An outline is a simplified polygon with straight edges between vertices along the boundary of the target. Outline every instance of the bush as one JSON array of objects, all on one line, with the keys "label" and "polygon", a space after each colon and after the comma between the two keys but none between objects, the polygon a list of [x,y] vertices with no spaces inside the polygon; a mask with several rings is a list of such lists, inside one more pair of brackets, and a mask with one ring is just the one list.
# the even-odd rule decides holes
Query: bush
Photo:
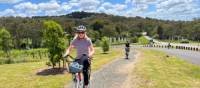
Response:
[{"label": "bush", "polygon": [[130,40],[131,43],[137,43],[138,42],[138,38],[136,37],[132,37]]},{"label": "bush", "polygon": [[101,41],[100,40],[96,40],[95,43],[96,48],[97,47],[101,46]]},{"label": "bush", "polygon": [[139,43],[145,45],[145,44],[149,44],[149,40],[148,40],[144,37],[143,36],[138,39]]},{"label": "bush", "polygon": [[109,51],[109,39],[107,37],[103,37],[102,40],[101,44],[103,52],[105,53]]},{"label": "bush", "polygon": [[15,62],[11,59],[11,58],[7,58],[4,63],[7,64],[11,64]]},{"label": "bush", "polygon": [[180,43],[189,43],[189,41],[187,40],[184,40],[180,41]]}]

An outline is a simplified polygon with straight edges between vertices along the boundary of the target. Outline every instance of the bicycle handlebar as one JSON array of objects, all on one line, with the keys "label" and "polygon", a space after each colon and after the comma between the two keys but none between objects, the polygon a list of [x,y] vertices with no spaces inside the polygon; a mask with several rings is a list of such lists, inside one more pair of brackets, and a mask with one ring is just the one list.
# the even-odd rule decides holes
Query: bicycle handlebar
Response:
[{"label": "bicycle handlebar", "polygon": [[[63,57],[65,58],[70,57],[72,59],[77,59],[75,58],[74,57],[70,55],[66,55],[66,56]],[[91,60],[92,60],[93,57],[88,57],[90,61]],[[82,56],[88,56],[86,54],[82,54]]]}]

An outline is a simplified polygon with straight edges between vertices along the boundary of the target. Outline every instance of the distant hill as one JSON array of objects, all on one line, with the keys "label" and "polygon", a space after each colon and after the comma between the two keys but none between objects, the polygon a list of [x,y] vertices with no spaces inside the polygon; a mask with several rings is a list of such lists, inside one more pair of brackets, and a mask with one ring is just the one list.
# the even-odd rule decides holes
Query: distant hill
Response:
[{"label": "distant hill", "polygon": [[[179,39],[181,38],[193,40],[200,40],[200,20],[188,21],[174,21],[164,20],[149,18],[145,18],[137,16],[138,17],[129,17],[110,15],[103,13],[78,12],[73,12],[68,14],[59,16],[35,16],[31,18],[27,17],[26,18],[18,17],[0,17],[0,28],[4,27],[5,28],[12,34],[13,39],[18,40],[22,43],[24,39],[28,38],[32,40],[35,44],[33,44],[33,47],[38,47],[40,46],[42,41],[42,37],[43,21],[48,20],[53,20],[57,22],[62,26],[65,31],[71,35],[75,34],[74,33],[74,27],[80,25],[85,25],[88,29],[88,35],[95,39],[95,38],[99,39],[103,36],[114,37],[130,37],[139,36],[140,32],[146,31],[147,35],[151,36],[155,38],[164,39]],[[20,43],[16,42],[16,43],[15,47],[19,47]]]}]

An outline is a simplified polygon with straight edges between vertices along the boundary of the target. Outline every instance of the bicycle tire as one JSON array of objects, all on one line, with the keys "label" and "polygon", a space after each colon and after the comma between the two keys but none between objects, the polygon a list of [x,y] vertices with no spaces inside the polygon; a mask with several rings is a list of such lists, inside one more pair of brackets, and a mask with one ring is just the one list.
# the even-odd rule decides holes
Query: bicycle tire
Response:
[{"label": "bicycle tire", "polygon": [[77,74],[72,74],[73,82],[73,88],[81,88],[80,85],[80,81],[77,77]]}]

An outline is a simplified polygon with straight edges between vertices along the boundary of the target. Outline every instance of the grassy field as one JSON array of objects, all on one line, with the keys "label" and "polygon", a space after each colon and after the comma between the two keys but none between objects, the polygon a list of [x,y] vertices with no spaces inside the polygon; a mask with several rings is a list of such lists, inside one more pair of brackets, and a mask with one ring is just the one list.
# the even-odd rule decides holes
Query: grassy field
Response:
[{"label": "grassy field", "polygon": [[180,43],[180,41],[176,40],[160,40],[159,38],[159,41],[166,42],[176,43]]},{"label": "grassy field", "polygon": [[196,65],[194,65],[179,58],[173,56],[169,56],[163,52],[151,50],[141,50],[141,54],[135,66],[135,68],[132,74],[133,78],[132,79],[134,86],[137,86],[137,88],[200,88],[200,67]]},{"label": "grassy field", "polygon": [[[54,74],[44,75],[37,75],[37,72],[40,70],[46,69],[48,67],[45,65],[45,61],[41,61],[41,62],[20,63],[16,64],[10,64],[0,65],[0,73],[1,71],[0,78],[0,88],[63,88],[63,86],[67,84],[70,80],[71,82],[71,75],[65,72],[64,74],[60,74],[52,75]],[[100,68],[105,64],[109,62],[118,57],[121,57],[123,53],[120,50],[112,49],[109,54],[102,54],[102,52],[100,48],[96,48],[96,52],[94,56],[94,60],[92,62],[92,71],[94,71]]]},{"label": "grassy field", "polygon": [[[180,43],[181,41],[182,40],[177,41],[179,40],[160,40],[158,41],[167,42],[176,43]],[[196,45],[200,45],[200,42],[198,41],[192,41],[190,39],[188,44]],[[186,44],[187,44],[187,43],[186,42]]]}]

